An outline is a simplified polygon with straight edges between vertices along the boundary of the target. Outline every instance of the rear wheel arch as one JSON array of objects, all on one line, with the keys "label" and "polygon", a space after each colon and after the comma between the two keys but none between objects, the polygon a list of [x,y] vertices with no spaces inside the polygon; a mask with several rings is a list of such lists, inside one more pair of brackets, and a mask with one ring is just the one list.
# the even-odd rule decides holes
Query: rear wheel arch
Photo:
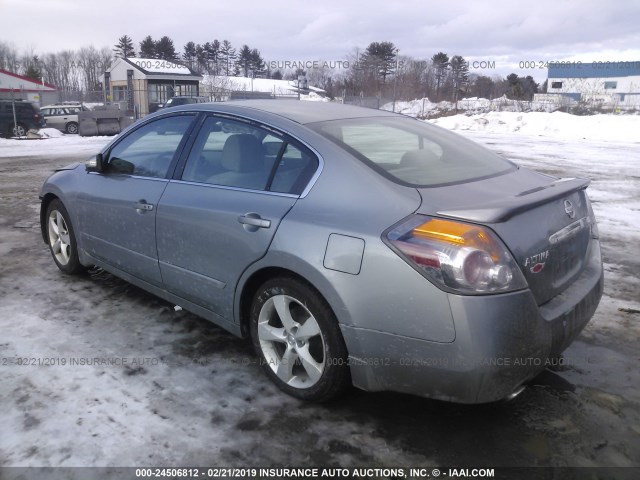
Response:
[{"label": "rear wheel arch", "polygon": [[336,319],[341,320],[336,313],[336,309],[318,287],[306,277],[292,270],[281,267],[275,267],[274,266],[261,268],[252,273],[242,285],[239,295],[238,310],[238,317],[243,338],[248,338],[250,331],[250,316],[251,304],[255,294],[262,285],[269,280],[276,278],[292,278],[302,282],[312,289],[322,298],[324,302],[334,315]]}]

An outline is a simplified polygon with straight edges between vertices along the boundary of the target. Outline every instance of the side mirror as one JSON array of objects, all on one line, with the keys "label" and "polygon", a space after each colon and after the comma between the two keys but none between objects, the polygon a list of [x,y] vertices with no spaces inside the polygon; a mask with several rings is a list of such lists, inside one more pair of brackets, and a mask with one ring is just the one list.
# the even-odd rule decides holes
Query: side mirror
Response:
[{"label": "side mirror", "polygon": [[91,158],[85,162],[85,168],[87,172],[103,172],[103,156],[100,152],[93,158]]}]

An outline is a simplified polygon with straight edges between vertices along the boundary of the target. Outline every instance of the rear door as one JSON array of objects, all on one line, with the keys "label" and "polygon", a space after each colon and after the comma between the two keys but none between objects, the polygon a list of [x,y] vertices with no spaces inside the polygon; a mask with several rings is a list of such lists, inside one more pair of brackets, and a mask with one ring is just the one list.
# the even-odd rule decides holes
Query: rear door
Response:
[{"label": "rear door", "polygon": [[78,197],[81,245],[90,255],[136,277],[158,286],[163,285],[158,262],[155,231],[158,202],[168,183],[168,178],[172,173],[195,115],[176,114],[151,121],[132,131],[112,147],[108,153],[106,170],[101,173],[87,173]]},{"label": "rear door", "polygon": [[256,125],[223,117],[210,116],[205,121],[196,139],[180,175],[169,183],[161,199],[157,216],[157,236],[160,267],[165,286],[169,291],[206,308],[229,320],[233,319],[232,310],[234,291],[240,276],[247,267],[265,254],[282,219],[291,208],[317,168],[318,160],[312,153],[288,139]]},{"label": "rear door", "polygon": [[51,128],[55,128],[60,130],[64,130],[65,126],[65,122],[64,117],[67,115],[63,108],[49,108],[46,119],[47,127]]}]

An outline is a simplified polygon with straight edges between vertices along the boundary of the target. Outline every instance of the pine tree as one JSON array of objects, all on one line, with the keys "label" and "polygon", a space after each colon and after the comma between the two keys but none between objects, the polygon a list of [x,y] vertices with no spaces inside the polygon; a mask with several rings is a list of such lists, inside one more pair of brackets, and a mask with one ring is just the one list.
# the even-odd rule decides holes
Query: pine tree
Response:
[{"label": "pine tree", "polygon": [[190,41],[184,47],[184,53],[182,54],[182,58],[190,69],[194,69],[194,64],[196,61],[197,55],[196,46],[194,42]]},{"label": "pine tree", "polygon": [[135,57],[136,54],[132,39],[126,35],[124,35],[118,39],[118,44],[115,45],[113,49],[115,56],[121,58],[126,58]]},{"label": "pine tree", "polygon": [[177,55],[175,49],[173,41],[167,36],[163,36],[156,44],[156,48],[157,58],[165,60],[169,60],[173,61],[177,59]]},{"label": "pine tree", "polygon": [[257,76],[263,76],[265,73],[265,63],[259,51],[255,48],[250,51],[250,56],[252,67],[254,73],[254,77]]},{"label": "pine tree", "polygon": [[209,68],[207,58],[207,53],[204,45],[196,44],[196,54],[195,69],[200,73],[209,73]]},{"label": "pine tree", "polygon": [[140,44],[140,57],[145,58],[158,58],[157,54],[156,43],[149,34]]},{"label": "pine tree", "polygon": [[238,62],[240,65],[242,73],[244,77],[248,77],[250,68],[251,56],[251,52],[247,44],[242,46],[238,55]]},{"label": "pine tree", "polygon": [[220,46],[219,55],[220,60],[222,68],[223,73],[228,76],[232,73],[238,70],[234,68],[236,57],[236,51],[228,40],[224,40]]},{"label": "pine tree", "polygon": [[386,82],[387,77],[395,71],[396,63],[397,50],[395,46],[392,42],[372,42],[366,49],[361,58],[360,61],[364,69],[375,76],[376,80],[381,78],[383,86]]},{"label": "pine tree", "polygon": [[442,52],[440,52],[432,56],[431,60],[435,70],[436,82],[436,96],[439,96],[440,87],[444,82],[447,72],[449,65],[449,59],[448,55]]},{"label": "pine tree", "polygon": [[468,79],[469,73],[468,64],[462,56],[457,55],[452,57],[450,62],[451,72],[451,76],[453,81],[454,95],[453,101],[457,103],[461,89],[468,85]]},{"label": "pine tree", "polygon": [[207,70],[209,74],[218,75],[220,70],[220,43],[217,39],[210,43],[209,42],[205,43],[204,48],[206,58],[207,66],[208,66]]},{"label": "pine tree", "polygon": [[24,74],[25,77],[32,79],[38,82],[42,82],[42,72],[40,68],[41,63],[37,55],[34,55],[29,62],[29,63]]}]

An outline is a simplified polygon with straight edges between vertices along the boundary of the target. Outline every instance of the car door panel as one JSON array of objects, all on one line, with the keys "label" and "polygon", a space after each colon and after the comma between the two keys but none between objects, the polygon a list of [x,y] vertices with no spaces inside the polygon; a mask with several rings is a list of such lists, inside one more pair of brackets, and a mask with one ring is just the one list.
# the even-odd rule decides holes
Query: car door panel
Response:
[{"label": "car door panel", "polygon": [[234,289],[239,277],[246,268],[265,254],[280,222],[296,201],[296,196],[274,194],[177,181],[170,181],[160,201],[157,214],[157,239],[160,267],[165,285],[169,291],[211,310],[223,317],[231,320]]},{"label": "car door panel", "polygon": [[[168,182],[166,179],[139,178],[122,175],[110,175],[88,174],[83,190],[79,197],[79,213],[81,224],[81,246],[89,254],[137,277],[159,286],[163,283],[158,265],[155,238],[155,208]],[[149,206],[141,208],[145,204]]]},{"label": "car door panel", "polygon": [[156,243],[156,215],[158,203],[168,183],[168,178],[184,146],[195,115],[176,114],[147,122],[131,132],[110,148],[107,154],[108,162],[104,167],[104,171],[87,173],[87,178],[78,194],[78,213],[80,228],[80,245],[86,253],[127,273],[159,287],[163,285],[158,261]]}]

